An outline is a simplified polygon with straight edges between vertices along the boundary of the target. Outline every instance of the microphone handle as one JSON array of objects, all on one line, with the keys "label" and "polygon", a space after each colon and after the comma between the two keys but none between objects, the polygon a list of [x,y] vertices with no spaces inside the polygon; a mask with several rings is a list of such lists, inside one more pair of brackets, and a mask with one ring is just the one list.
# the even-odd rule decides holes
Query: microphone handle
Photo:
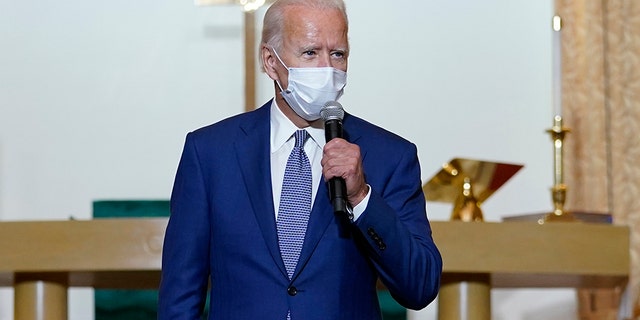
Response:
[{"label": "microphone handle", "polygon": [[334,138],[343,138],[343,132],[342,123],[340,119],[332,119],[325,121],[325,138],[326,142],[328,142]]},{"label": "microphone handle", "polygon": [[334,213],[340,215],[349,215],[347,208],[346,185],[345,180],[341,177],[334,177],[329,180],[328,184],[329,188],[329,192],[331,199],[332,205],[334,209]]},{"label": "microphone handle", "polygon": [[[330,197],[334,209],[334,213],[349,215],[347,208],[346,183],[342,177],[334,177],[329,180],[328,184]],[[325,121],[325,138],[327,142],[335,138],[343,138],[343,134],[342,123],[340,119],[333,119]]]}]

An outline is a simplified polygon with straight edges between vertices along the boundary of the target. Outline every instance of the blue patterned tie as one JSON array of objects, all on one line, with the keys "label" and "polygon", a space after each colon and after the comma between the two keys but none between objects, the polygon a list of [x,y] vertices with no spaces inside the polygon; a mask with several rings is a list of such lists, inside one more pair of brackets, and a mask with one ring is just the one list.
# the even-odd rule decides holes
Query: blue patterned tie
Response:
[{"label": "blue patterned tie", "polygon": [[286,268],[290,280],[291,279],[297,264],[304,240],[305,235],[311,209],[312,183],[312,176],[310,162],[304,150],[304,143],[310,135],[304,130],[299,130],[295,132],[295,145],[288,159],[285,170],[277,220],[277,227],[278,239],[282,258]]},{"label": "blue patterned tie", "polygon": [[[303,244],[311,208],[312,184],[312,176],[310,162],[304,150],[304,144],[310,135],[304,130],[298,130],[294,133],[295,139],[295,145],[287,161],[284,176],[277,220],[277,226],[278,240],[282,257],[289,279],[291,279],[295,270]],[[291,315],[289,310],[286,319],[291,320]]]}]

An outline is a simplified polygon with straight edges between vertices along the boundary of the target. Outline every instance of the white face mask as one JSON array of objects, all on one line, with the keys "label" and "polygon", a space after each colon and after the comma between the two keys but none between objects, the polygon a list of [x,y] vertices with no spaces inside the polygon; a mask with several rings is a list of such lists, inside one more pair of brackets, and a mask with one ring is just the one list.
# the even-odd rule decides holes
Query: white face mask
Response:
[{"label": "white face mask", "polygon": [[285,68],[289,70],[288,81],[288,87],[285,91],[277,80],[276,81],[281,90],[281,94],[286,101],[299,116],[308,121],[314,121],[320,118],[320,111],[326,102],[331,101],[337,101],[343,94],[347,76],[346,72],[330,67],[294,68],[287,67],[274,49],[275,55]]}]

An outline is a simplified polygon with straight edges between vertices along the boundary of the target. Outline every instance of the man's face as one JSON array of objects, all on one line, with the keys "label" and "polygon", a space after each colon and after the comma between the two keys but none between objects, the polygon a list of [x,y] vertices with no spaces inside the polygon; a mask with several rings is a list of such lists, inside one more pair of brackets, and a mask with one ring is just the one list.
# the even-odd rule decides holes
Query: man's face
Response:
[{"label": "man's face", "polygon": [[[348,50],[347,27],[343,16],[339,10],[323,10],[311,9],[299,6],[294,6],[287,11],[283,33],[283,46],[279,55],[288,67],[333,67],[343,71],[347,71]],[[277,68],[281,84],[285,89],[288,85],[287,80],[288,72],[285,67],[280,65],[281,68]]]}]

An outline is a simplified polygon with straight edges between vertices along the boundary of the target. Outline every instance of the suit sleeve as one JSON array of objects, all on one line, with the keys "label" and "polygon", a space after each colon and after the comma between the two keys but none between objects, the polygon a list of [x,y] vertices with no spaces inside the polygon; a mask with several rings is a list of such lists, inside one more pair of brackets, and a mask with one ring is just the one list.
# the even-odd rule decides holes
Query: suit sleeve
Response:
[{"label": "suit sleeve", "polygon": [[[372,186],[372,191],[367,207],[355,224],[365,241],[366,250],[382,281],[396,300],[407,309],[422,309],[435,299],[439,290],[442,267],[441,256],[431,236],[431,230],[426,214],[426,205],[420,179],[420,169],[415,145],[411,144],[398,161],[388,176],[381,179],[377,177],[368,179]],[[367,172],[367,175],[374,175],[379,172]]]},{"label": "suit sleeve", "polygon": [[171,214],[165,235],[162,259],[162,273],[159,291],[158,319],[200,319],[206,298],[209,272],[209,229],[208,212],[209,208],[203,174],[199,161],[197,148],[191,133],[187,137],[177,172],[171,198]]}]

